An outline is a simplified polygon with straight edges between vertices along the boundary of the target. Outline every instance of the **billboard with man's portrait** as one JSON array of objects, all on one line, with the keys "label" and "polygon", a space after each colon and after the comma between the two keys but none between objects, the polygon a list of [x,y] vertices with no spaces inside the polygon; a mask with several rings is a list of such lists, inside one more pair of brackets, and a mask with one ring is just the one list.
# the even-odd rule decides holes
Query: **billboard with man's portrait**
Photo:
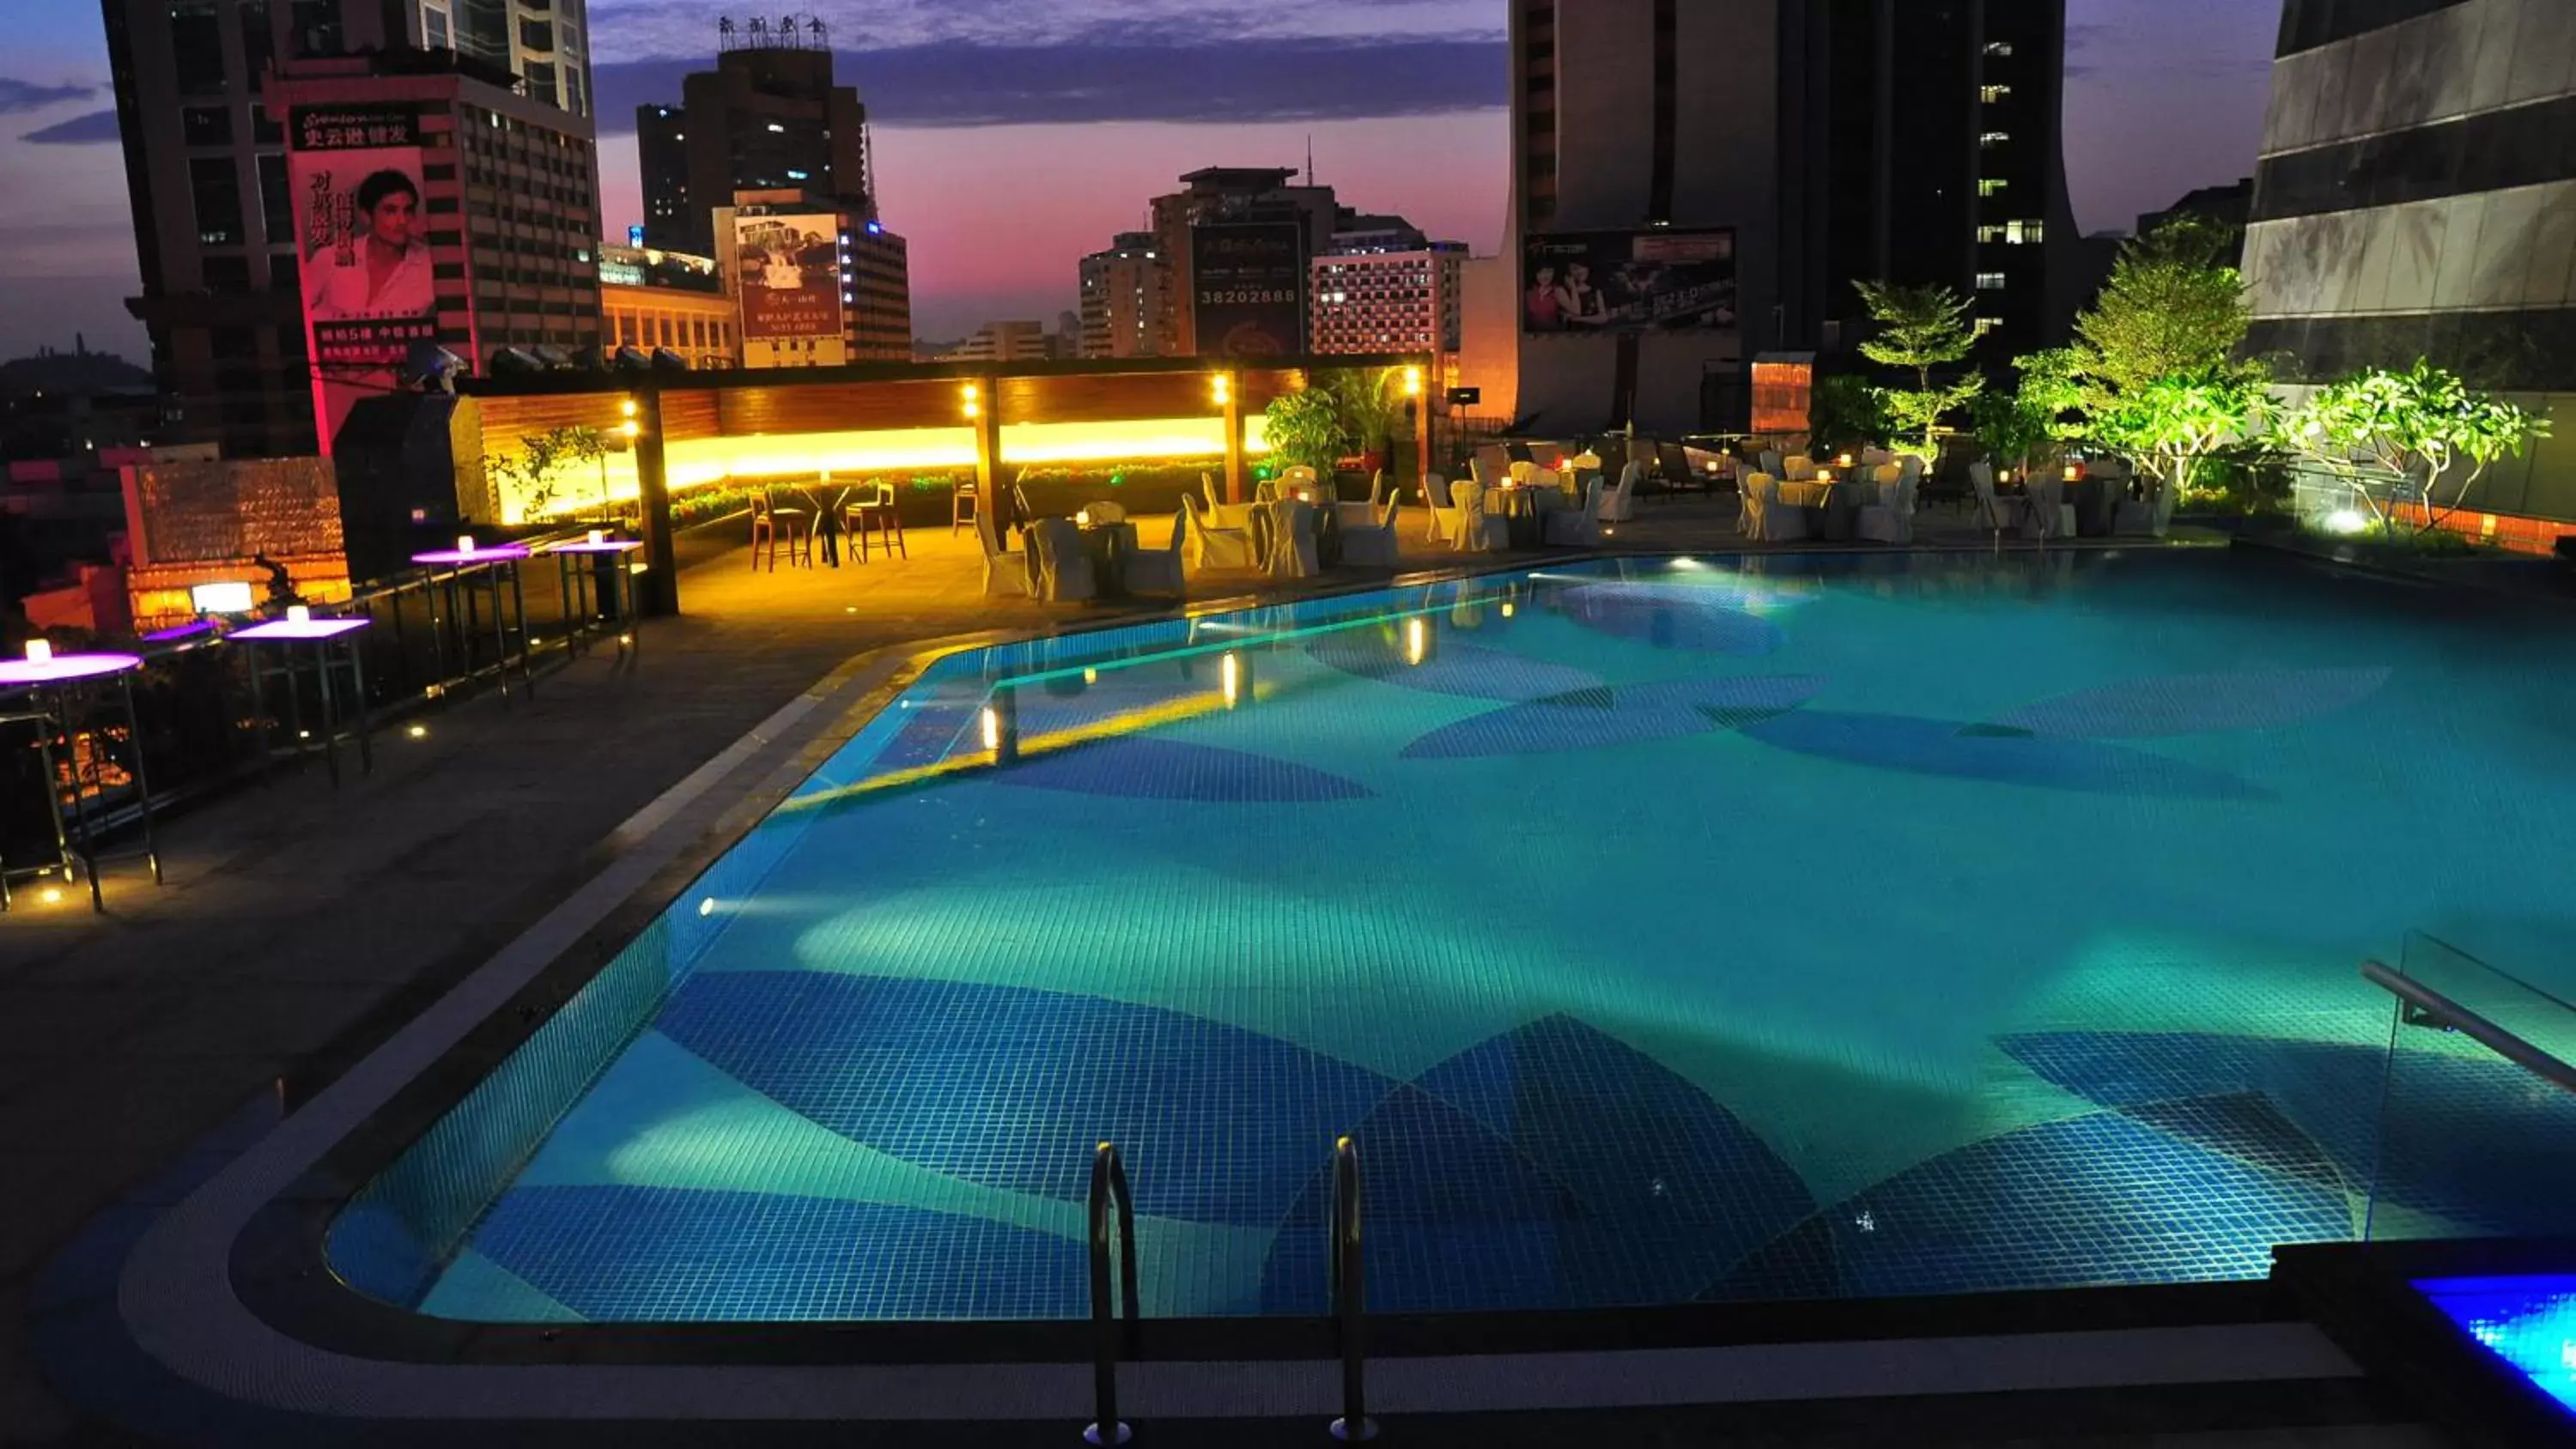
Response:
[{"label": "billboard with man's portrait", "polygon": [[1522,328],[1529,333],[1635,333],[1676,330],[1729,330],[1738,326],[1735,236],[1733,229],[1659,230],[1538,234],[1525,237],[1522,278]]},{"label": "billboard with man's portrait", "polygon": [[736,260],[744,339],[837,338],[844,335],[843,283],[839,255],[839,217],[834,213],[790,215],[737,215],[735,222]]},{"label": "billboard with man's portrait", "polygon": [[1303,353],[1308,275],[1305,225],[1290,220],[1276,222],[1204,223],[1191,227],[1192,299],[1197,354],[1246,358],[1288,356]]},{"label": "billboard with man's portrait", "polygon": [[422,184],[422,151],[415,110],[404,105],[300,106],[291,112],[288,166],[308,351],[313,366],[318,429],[324,452],[359,397],[394,388],[399,367],[416,344],[437,341],[437,310]]}]

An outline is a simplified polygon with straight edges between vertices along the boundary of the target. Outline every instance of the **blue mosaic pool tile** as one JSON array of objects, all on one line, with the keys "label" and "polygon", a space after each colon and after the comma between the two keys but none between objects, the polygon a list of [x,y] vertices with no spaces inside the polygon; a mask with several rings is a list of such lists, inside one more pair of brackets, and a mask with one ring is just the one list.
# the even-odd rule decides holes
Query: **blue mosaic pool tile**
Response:
[{"label": "blue mosaic pool tile", "polygon": [[1766,655],[1780,649],[1784,637],[1777,624],[1731,607],[1732,597],[1718,590],[1659,584],[1601,583],[1578,586],[1563,593],[1560,604],[1568,618],[1598,632],[1646,643],[1656,648],[1711,652],[1742,656]]},{"label": "blue mosaic pool tile", "polygon": [[1560,1230],[1561,1303],[1590,1306],[1674,1301],[1697,1293],[1750,1253],[1813,1212],[1816,1205],[1804,1182],[1732,1113],[1652,1058],[1570,1016],[1557,1013],[1497,1038],[1424,1073],[1418,1085],[1473,1115],[1564,1187],[1579,1208]]},{"label": "blue mosaic pool tile", "polygon": [[1593,749],[1739,728],[1801,705],[1825,687],[1824,679],[1804,676],[1714,678],[1598,688],[1515,705],[1444,725],[1409,742],[1400,753],[1409,759],[1513,755]]},{"label": "blue mosaic pool tile", "polygon": [[1128,798],[1220,804],[1284,804],[1329,802],[1365,798],[1373,792],[1356,781],[1299,763],[1244,751],[1184,741],[1138,736],[1088,742],[1010,763],[983,777],[996,784]]},{"label": "blue mosaic pool tile", "polygon": [[2264,1276],[2275,1244],[2345,1239],[2352,1233],[2352,1211],[2342,1194],[2181,1142],[2127,1116],[2105,1112],[2024,1128],[1940,1155],[1848,1200],[1822,1215],[1832,1230],[1845,1293],[1867,1296],[2234,1279]]},{"label": "blue mosaic pool tile", "polygon": [[[2105,1105],[2126,1108],[2178,1097],[2258,1091],[2322,1149],[2356,1189],[2479,1231],[2513,1235],[2552,1235],[2576,1230],[2576,1101],[2502,1060],[2401,1047],[2392,1081],[2387,1050],[2346,1044],[2195,1033],[2064,1032],[2006,1037],[1998,1044],[2040,1076]],[[2382,1144],[2383,1099],[2389,1130]]]},{"label": "blue mosaic pool tile", "polygon": [[1437,625],[1423,620],[1421,626],[1431,631],[1423,656],[1416,662],[1408,656],[1403,624],[1391,623],[1380,629],[1353,629],[1310,640],[1305,648],[1311,657],[1339,671],[1383,683],[1429,693],[1518,702],[1600,686],[1598,676],[1574,666],[1459,641]]},{"label": "blue mosaic pool tile", "polygon": [[986,1219],[883,1204],[753,1193],[628,1186],[516,1188],[503,1197],[476,1233],[478,1251],[548,1296],[592,1321],[1070,1318],[1087,1312],[1087,1264],[1083,1243]]},{"label": "blue mosaic pool tile", "polygon": [[1266,1036],[1176,1011],[1025,988],[809,972],[730,971],[695,975],[674,993],[657,1025],[664,1034],[756,1090],[842,1135],[915,1164],[977,1183],[1069,1201],[1084,1200],[1095,1143],[1119,1143],[1141,1213],[1215,1223],[1269,1224],[1283,1216],[1338,1132],[1359,1121],[1395,1084],[1362,1068]]},{"label": "blue mosaic pool tile", "polygon": [[2216,800],[2261,799],[2268,794],[2261,787],[2227,773],[2140,750],[2085,740],[2030,736],[1965,733],[1954,722],[1898,716],[1798,709],[1740,727],[1744,736],[1793,753],[1878,769],[2085,793]]},{"label": "blue mosaic pool tile", "polygon": [[1819,1214],[1803,1221],[1730,1268],[1725,1275],[1696,1295],[1696,1302],[1775,1302],[1837,1297],[1844,1291],[1835,1235],[1827,1220]]},{"label": "blue mosaic pool tile", "polygon": [[2259,1092],[2240,1092],[2147,1103],[2124,1108],[2124,1115],[2165,1134],[2251,1166],[2301,1179],[2328,1191],[2348,1194],[2352,1185],[2320,1146]]},{"label": "blue mosaic pool tile", "polygon": [[401,1305],[415,1304],[443,1260],[594,1079],[651,1019],[669,989],[668,930],[659,922],[630,944],[400,1157],[351,1201],[329,1229],[328,1253],[338,1273],[358,1290]]},{"label": "blue mosaic pool tile", "polygon": [[2300,722],[2348,708],[2375,694],[2391,676],[2387,668],[2342,668],[2167,675],[2127,681],[2054,697],[2006,711],[1991,721],[1992,726],[2040,735],[2101,738],[2170,736],[2216,731],[2259,729]]}]

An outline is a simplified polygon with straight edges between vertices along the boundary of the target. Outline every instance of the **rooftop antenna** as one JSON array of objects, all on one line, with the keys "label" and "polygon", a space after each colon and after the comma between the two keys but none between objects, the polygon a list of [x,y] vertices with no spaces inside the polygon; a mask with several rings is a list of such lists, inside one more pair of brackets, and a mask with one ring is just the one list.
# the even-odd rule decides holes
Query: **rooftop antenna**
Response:
[{"label": "rooftop antenna", "polygon": [[1310,187],[1315,184],[1313,150],[1311,132],[1306,139],[1306,184]]}]

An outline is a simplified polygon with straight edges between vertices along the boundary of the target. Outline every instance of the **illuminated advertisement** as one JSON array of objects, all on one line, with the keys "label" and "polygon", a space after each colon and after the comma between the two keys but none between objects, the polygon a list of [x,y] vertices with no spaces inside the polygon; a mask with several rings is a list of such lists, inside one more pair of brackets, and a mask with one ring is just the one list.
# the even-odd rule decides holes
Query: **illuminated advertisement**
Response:
[{"label": "illuminated advertisement", "polygon": [[737,216],[735,240],[744,339],[839,338],[845,334],[838,243],[840,220],[835,214]]},{"label": "illuminated advertisement", "polygon": [[309,357],[314,367],[317,420],[325,451],[358,398],[394,387],[399,367],[416,344],[437,341],[437,311],[422,185],[422,155],[415,111],[401,104],[298,107],[291,112],[288,164]]},{"label": "illuminated advertisement", "polygon": [[1675,330],[1730,330],[1737,326],[1737,276],[1733,229],[1655,230],[1543,234],[1525,238],[1522,279],[1523,331],[1533,333],[1632,333]]},{"label": "illuminated advertisement", "polygon": [[1306,232],[1300,221],[1200,224],[1191,228],[1192,278],[1196,347],[1198,355],[1249,358],[1288,356],[1303,352],[1307,277]]}]

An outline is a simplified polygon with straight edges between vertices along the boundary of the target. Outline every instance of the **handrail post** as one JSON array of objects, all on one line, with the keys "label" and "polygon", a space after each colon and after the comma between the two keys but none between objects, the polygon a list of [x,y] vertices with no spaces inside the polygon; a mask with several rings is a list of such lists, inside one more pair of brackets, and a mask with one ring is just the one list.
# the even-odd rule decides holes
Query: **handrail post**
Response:
[{"label": "handrail post", "polygon": [[1124,1292],[1125,1346],[1131,1353],[1137,1349],[1140,1329],[1132,1201],[1120,1157],[1113,1143],[1101,1142],[1096,1147],[1087,1206],[1091,1314],[1094,1327],[1095,1420],[1083,1431],[1086,1442],[1100,1446],[1124,1445],[1132,1436],[1132,1428],[1118,1418],[1116,1368],[1122,1343],[1111,1299],[1109,1206],[1114,1197],[1120,1261],[1118,1287]]},{"label": "handrail post", "polygon": [[1365,1291],[1361,1233],[1361,1180],[1355,1144],[1348,1136],[1338,1138],[1334,1148],[1331,1239],[1327,1256],[1328,1278],[1341,1354],[1343,1414],[1329,1426],[1334,1438],[1347,1442],[1365,1441],[1378,1432],[1365,1414],[1364,1338]]}]

